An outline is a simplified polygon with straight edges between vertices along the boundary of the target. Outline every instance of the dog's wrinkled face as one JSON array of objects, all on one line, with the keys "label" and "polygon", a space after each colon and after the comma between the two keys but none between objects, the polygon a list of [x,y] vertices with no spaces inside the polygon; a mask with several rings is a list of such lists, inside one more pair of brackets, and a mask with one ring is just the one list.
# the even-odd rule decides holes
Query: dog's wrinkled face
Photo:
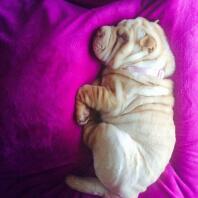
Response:
[{"label": "dog's wrinkled face", "polygon": [[102,61],[108,66],[114,69],[132,67],[141,68],[148,68],[154,70],[159,70],[163,69],[166,77],[171,75],[174,71],[175,66],[174,59],[173,55],[169,47],[164,33],[161,27],[155,22],[151,22],[141,17],[135,18],[137,19],[124,20],[117,24],[117,26],[104,26],[98,30],[94,39],[93,46],[94,52],[98,59]]}]

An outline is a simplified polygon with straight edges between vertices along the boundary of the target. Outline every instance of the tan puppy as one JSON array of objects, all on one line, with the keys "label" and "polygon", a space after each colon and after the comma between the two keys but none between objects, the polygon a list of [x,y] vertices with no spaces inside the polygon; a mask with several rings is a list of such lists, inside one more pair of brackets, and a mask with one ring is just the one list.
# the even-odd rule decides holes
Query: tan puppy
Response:
[{"label": "tan puppy", "polygon": [[[173,107],[174,99],[172,95],[173,84],[171,80],[165,79],[173,73],[175,68],[175,64],[173,55],[169,47],[164,33],[161,27],[155,22],[150,22],[143,18],[139,18],[130,20],[123,20],[116,26],[104,26],[98,31],[93,43],[93,48],[97,57],[107,66],[103,73],[101,81],[91,85],[85,85],[78,91],[76,107],[77,120],[79,124],[84,125],[84,141],[92,151],[93,155],[95,172],[97,178],[81,178],[73,176],[67,176],[66,183],[73,189],[86,193],[102,196],[106,198],[136,198],[140,192],[145,191],[147,187],[158,179],[168,163],[174,147],[175,141],[175,128],[173,120]],[[102,120],[98,123],[90,114],[90,110],[99,112]]]}]

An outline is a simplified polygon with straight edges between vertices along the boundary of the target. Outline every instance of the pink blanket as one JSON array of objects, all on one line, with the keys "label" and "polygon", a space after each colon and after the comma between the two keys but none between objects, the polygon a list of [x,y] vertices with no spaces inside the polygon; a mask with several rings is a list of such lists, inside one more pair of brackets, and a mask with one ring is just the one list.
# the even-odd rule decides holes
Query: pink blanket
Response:
[{"label": "pink blanket", "polygon": [[70,190],[64,183],[65,174],[73,173],[80,175],[93,175],[91,152],[82,144],[81,135],[81,128],[74,122],[74,109],[75,95],[79,87],[86,83],[91,83],[96,77],[101,67],[91,51],[91,42],[92,36],[97,28],[106,24],[113,24],[125,18],[134,18],[138,16],[143,16],[151,20],[159,19],[167,34],[171,46],[176,58],[176,72],[173,78],[175,85],[175,116],[177,143],[170,163],[158,181],[141,194],[140,198],[194,198],[198,197],[198,107],[198,1],[192,0],[157,0],[105,1],[78,0],[74,1],[52,0],[39,1],[29,0],[2,0],[0,4],[0,196],[5,198],[14,197],[54,197],[77,198],[89,198],[94,197]]}]

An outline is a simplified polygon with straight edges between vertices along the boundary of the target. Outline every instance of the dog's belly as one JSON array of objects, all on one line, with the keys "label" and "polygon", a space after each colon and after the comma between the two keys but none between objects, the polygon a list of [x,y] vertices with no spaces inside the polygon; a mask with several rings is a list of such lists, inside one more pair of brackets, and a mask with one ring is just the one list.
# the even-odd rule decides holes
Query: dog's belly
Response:
[{"label": "dog's belly", "polygon": [[145,110],[147,111],[141,110],[143,111],[135,112],[131,112],[124,114],[123,114],[116,116],[105,116],[107,115],[102,116],[102,120],[107,123],[114,125],[122,131],[124,131],[130,135],[132,139],[136,141],[137,142],[148,142],[153,143],[153,141],[157,141],[155,143],[162,140],[162,138],[168,139],[174,137],[175,135],[175,129],[173,119],[173,115],[171,114],[158,111],[153,111]]},{"label": "dog's belly", "polygon": [[153,112],[145,111],[147,112],[135,113],[117,117],[113,117],[105,121],[112,124],[105,124],[108,126],[102,133],[100,132],[101,137],[98,138],[94,153],[94,157],[96,173],[99,178],[106,186],[110,187],[115,191],[117,187],[121,191],[126,192],[131,189],[134,193],[143,191],[158,178],[167,165],[173,150],[175,142],[175,130],[173,120],[171,116],[160,112]]},{"label": "dog's belly", "polygon": [[[124,115],[119,116],[110,118],[108,118],[107,122],[112,124],[121,130],[129,134],[132,139],[140,145],[144,150],[148,151],[151,156],[151,163],[154,162],[153,165],[155,168],[155,163],[159,167],[164,165],[162,164],[167,164],[173,149],[175,142],[175,128],[173,120],[172,115],[164,113],[157,111],[140,111],[142,112],[131,113]],[[160,162],[160,164],[157,163]]]},{"label": "dog's belly", "polygon": [[126,133],[122,131],[116,127],[110,124],[103,123],[98,125],[94,132],[96,136],[96,140],[93,149],[94,164],[95,172],[97,176],[104,185],[111,191],[118,194],[123,195],[123,193],[129,194],[136,194],[145,190],[147,186],[151,184],[155,180],[155,176],[147,163],[147,159],[149,156],[144,155],[143,157],[140,151],[140,146]]}]

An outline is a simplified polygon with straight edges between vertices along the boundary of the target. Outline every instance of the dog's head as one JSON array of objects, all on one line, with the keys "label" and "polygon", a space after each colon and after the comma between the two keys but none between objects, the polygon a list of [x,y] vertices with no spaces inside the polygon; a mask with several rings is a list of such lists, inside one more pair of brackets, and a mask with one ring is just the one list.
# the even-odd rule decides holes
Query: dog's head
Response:
[{"label": "dog's head", "polygon": [[145,71],[150,75],[157,75],[158,72],[163,70],[164,74],[164,77],[168,77],[174,72],[175,66],[174,57],[170,49],[165,35],[163,29],[159,26],[157,22],[151,22],[141,17],[135,18],[137,19],[124,20],[119,23],[115,26],[104,26],[98,30],[94,39],[93,43],[93,47],[95,54],[99,60],[103,61],[105,65],[113,69],[128,68],[133,68],[132,71],[138,70]]}]

